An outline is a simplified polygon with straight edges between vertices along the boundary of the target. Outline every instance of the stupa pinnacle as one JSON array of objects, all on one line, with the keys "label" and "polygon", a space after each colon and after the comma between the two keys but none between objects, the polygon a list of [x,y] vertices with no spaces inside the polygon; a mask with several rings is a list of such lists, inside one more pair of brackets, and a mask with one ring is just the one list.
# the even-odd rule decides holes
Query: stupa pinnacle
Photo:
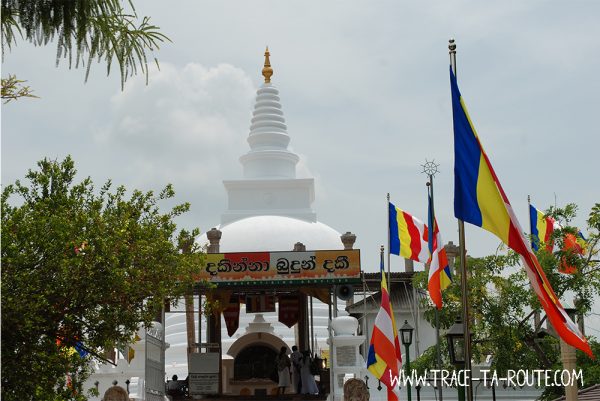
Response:
[{"label": "stupa pinnacle", "polygon": [[264,80],[257,92],[250,130],[247,141],[251,149],[239,158],[243,168],[243,180],[224,181],[229,200],[229,208],[222,216],[222,224],[253,216],[270,215],[292,217],[311,222],[316,222],[316,213],[311,209],[314,198],[314,182],[312,178],[300,179],[296,178],[296,166],[300,158],[288,148],[290,141],[280,101],[279,91],[271,82],[273,71],[270,60],[270,53],[267,46],[262,73]]},{"label": "stupa pinnacle", "polygon": [[287,133],[287,128],[280,103],[279,92],[275,86],[269,81],[274,71],[270,66],[268,47],[265,53],[265,66],[262,71],[265,81],[258,90],[249,135],[247,139],[251,150],[240,158],[244,171],[244,177],[252,179],[258,178],[266,179],[296,178],[296,165],[300,159],[297,155],[288,150],[290,139]]},{"label": "stupa pinnacle", "polygon": [[265,61],[264,66],[262,70],[262,75],[263,75],[265,79],[265,83],[270,83],[270,79],[273,74],[273,70],[271,67],[270,61],[269,56],[270,58],[270,53],[267,45],[266,50],[264,56],[265,54]]}]

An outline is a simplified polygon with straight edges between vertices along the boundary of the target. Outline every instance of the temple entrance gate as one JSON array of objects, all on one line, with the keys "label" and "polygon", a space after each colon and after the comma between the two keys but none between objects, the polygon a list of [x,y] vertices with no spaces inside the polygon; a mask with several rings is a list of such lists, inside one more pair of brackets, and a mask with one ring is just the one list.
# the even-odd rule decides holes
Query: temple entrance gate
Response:
[{"label": "temple entrance gate", "polygon": [[[296,325],[296,344],[303,350],[310,349],[312,335],[309,330],[309,299],[315,298],[329,305],[329,319],[333,318],[331,308],[335,298],[335,286],[359,284],[361,280],[360,251],[352,249],[327,251],[257,252],[239,253],[208,253],[205,270],[197,277],[198,285],[195,293],[218,307],[207,318],[206,343],[221,343],[221,315],[223,315],[230,335],[237,330],[241,303],[246,305],[246,313],[256,313],[255,320],[265,312],[275,312],[277,304],[278,320],[290,328]],[[265,396],[274,394],[277,387],[277,373],[274,360],[282,345],[290,348],[282,339],[267,332],[258,331],[245,334],[233,343],[228,353],[234,360],[225,360],[221,351],[218,390],[219,395]],[[320,395],[324,397],[329,391],[322,387],[330,382],[329,371],[325,370],[327,377],[322,377]],[[201,283],[211,283],[210,288]],[[190,351],[198,348],[190,346]]]}]

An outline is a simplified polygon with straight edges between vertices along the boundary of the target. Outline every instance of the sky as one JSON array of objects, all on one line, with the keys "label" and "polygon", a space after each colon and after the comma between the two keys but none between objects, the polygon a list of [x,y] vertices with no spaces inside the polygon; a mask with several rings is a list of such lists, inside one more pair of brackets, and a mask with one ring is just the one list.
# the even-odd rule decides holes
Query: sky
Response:
[{"label": "sky", "polygon": [[[492,3],[472,1],[249,1],[135,1],[138,15],[147,15],[172,40],[153,54],[160,60],[160,71],[152,68],[149,86],[142,75],[128,80],[122,92],[117,74],[106,77],[105,64],[92,64],[89,82],[84,83],[85,69],[70,69],[64,59],[55,67],[56,46],[35,47],[22,41],[5,54],[1,75],[14,74],[26,80],[40,99],[23,99],[2,106],[2,185],[19,180],[39,159],[73,157],[81,178],[90,176],[99,188],[108,178],[131,189],[160,191],[168,182],[174,184],[177,202],[191,202],[191,211],[177,222],[183,228],[198,227],[204,232],[220,223],[220,215],[226,208],[226,194],[221,180],[242,178],[239,156],[248,151],[247,138],[256,90],[261,85],[265,46],[269,46],[274,74],[271,81],[279,90],[293,151],[300,155],[299,176],[315,176],[316,198],[314,205],[319,220],[342,232],[351,231],[357,235],[356,247],[361,249],[363,271],[378,269],[378,248],[387,241],[386,193],[397,206],[425,221],[427,196],[422,166],[428,159],[440,164],[435,180],[436,213],[444,241],[458,242],[457,223],[453,216],[453,144],[447,44],[449,38],[456,38],[458,83],[476,129],[523,228],[527,230],[527,194],[538,209],[574,202],[581,210],[574,224],[584,229],[588,212],[600,198],[598,181],[600,140],[597,119],[600,108],[600,23],[600,3],[593,1],[505,1]],[[500,242],[489,232],[466,225],[466,248],[473,257],[494,253]],[[392,270],[401,270],[404,264],[393,258]]]}]

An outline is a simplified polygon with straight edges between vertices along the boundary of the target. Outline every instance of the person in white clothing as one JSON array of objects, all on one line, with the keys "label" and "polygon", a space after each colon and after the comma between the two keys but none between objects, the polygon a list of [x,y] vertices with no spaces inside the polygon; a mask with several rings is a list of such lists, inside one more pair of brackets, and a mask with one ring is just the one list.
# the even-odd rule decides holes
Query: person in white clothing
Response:
[{"label": "person in white clothing", "polygon": [[290,356],[292,367],[292,381],[293,389],[297,394],[301,394],[301,375],[300,371],[301,367],[300,362],[303,356],[296,345],[292,346],[292,352]]},{"label": "person in white clothing", "polygon": [[302,381],[301,392],[303,394],[318,394],[319,392],[313,373],[311,371],[311,367],[312,361],[311,354],[309,350],[305,350],[303,353],[303,357],[300,362],[301,370],[301,383]]},{"label": "person in white clothing", "polygon": [[290,368],[291,364],[290,359],[287,355],[287,347],[283,346],[281,349],[279,354],[277,358],[278,382],[278,394],[285,394],[285,388],[290,385]]}]

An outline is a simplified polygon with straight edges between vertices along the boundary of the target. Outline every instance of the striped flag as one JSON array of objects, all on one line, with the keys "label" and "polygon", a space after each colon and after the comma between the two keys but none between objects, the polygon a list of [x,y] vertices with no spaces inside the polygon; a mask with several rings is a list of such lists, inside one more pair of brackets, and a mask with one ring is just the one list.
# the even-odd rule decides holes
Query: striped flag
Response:
[{"label": "striped flag", "polygon": [[457,218],[489,231],[497,236],[512,249],[520,255],[531,285],[555,330],[565,342],[593,356],[591,349],[586,339],[567,314],[551,286],[535,255],[532,251],[515,216],[509,201],[482,146],[471,121],[457,85],[456,78],[450,67],[450,74],[453,112],[455,159],[455,197],[454,202],[455,214]]},{"label": "striped flag", "polygon": [[[76,340],[67,341],[63,338],[57,336],[56,341],[57,347],[62,348],[64,352],[68,355],[74,355],[76,351],[82,359],[89,354],[89,352],[82,343],[81,341]],[[68,345],[69,343],[73,343],[74,341],[74,345]]]},{"label": "striped flag", "polygon": [[569,233],[565,234],[562,251],[564,252],[559,265],[559,272],[566,274],[572,274],[577,271],[576,262],[574,259],[578,258],[586,254],[587,241],[580,230],[576,235]]},{"label": "striped flag", "polygon": [[427,226],[421,221],[400,209],[396,207],[390,201],[389,206],[389,221],[390,243],[389,245],[390,253],[419,262],[426,263],[429,259]]},{"label": "striped flag", "polygon": [[398,380],[401,367],[401,359],[399,339],[389,295],[388,287],[384,270],[383,255],[383,250],[381,256],[380,268],[381,276],[381,305],[374,324],[370,344],[367,361],[367,369],[379,380],[387,387],[388,401],[397,401],[399,398]]},{"label": "striped flag", "polygon": [[430,254],[430,260],[428,284],[428,290],[431,298],[438,309],[442,309],[442,291],[448,287],[452,281],[450,269],[446,252],[442,240],[436,220],[433,214],[433,206],[431,196],[429,196],[429,206],[428,219],[429,227],[434,227],[429,232],[429,237],[428,242]]},{"label": "striped flag", "polygon": [[538,250],[540,245],[545,244],[545,247],[548,252],[552,252],[553,248],[552,235],[555,229],[559,228],[553,218],[547,216],[533,206],[529,205],[531,233],[531,244],[534,251]]},{"label": "striped flag", "polygon": [[578,231],[576,238],[576,242],[577,242],[581,250],[581,254],[584,255],[586,254],[588,245],[587,240],[581,231]]},{"label": "striped flag", "polygon": [[83,358],[89,354],[88,350],[86,349],[80,341],[76,341],[74,348],[82,358]]}]

